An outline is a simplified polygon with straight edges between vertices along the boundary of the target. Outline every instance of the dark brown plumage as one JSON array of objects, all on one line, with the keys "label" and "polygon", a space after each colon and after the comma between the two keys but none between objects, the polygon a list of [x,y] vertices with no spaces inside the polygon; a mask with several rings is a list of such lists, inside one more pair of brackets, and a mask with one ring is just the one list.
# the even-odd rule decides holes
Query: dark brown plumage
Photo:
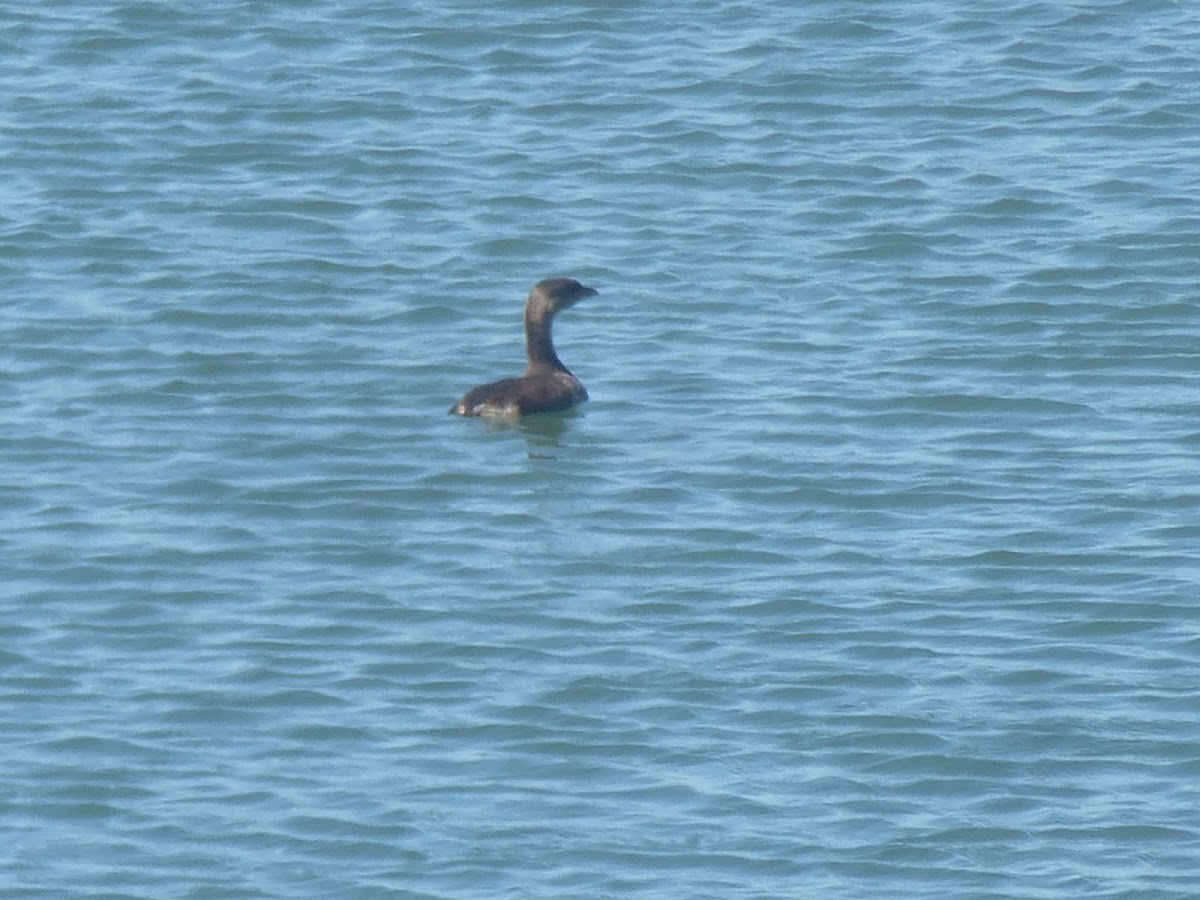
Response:
[{"label": "dark brown plumage", "polygon": [[526,346],[528,363],[524,375],[475,387],[450,409],[451,413],[466,416],[483,416],[513,418],[526,414],[564,410],[589,398],[583,385],[560,361],[554,349],[551,336],[552,320],[557,313],[599,292],[572,279],[554,278],[538,282],[528,296],[525,307]]}]

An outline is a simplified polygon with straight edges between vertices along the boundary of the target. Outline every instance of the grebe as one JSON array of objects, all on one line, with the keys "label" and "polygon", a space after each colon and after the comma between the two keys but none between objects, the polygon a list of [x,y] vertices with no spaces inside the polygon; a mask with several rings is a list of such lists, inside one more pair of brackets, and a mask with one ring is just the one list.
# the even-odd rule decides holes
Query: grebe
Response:
[{"label": "grebe", "polygon": [[468,392],[449,412],[457,415],[513,418],[526,414],[564,410],[589,398],[585,387],[565,366],[556,355],[551,338],[551,324],[557,313],[599,292],[572,279],[554,278],[538,282],[528,296],[525,307],[525,328],[528,365],[523,375],[476,387]]}]

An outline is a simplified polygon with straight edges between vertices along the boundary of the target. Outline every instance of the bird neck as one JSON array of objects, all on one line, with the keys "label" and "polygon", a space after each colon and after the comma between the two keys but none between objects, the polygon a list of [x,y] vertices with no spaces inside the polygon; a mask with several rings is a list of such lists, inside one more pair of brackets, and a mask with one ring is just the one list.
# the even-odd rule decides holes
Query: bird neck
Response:
[{"label": "bird neck", "polygon": [[539,368],[548,368],[566,371],[565,367],[557,356],[552,341],[551,332],[552,314],[534,310],[526,310],[525,323],[527,357],[529,371]]}]

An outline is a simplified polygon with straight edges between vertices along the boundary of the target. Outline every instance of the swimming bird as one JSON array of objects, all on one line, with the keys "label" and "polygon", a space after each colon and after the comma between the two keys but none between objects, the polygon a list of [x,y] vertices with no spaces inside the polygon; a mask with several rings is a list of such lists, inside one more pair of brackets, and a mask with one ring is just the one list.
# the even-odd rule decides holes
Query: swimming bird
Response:
[{"label": "swimming bird", "polygon": [[526,301],[524,318],[526,340],[527,366],[523,376],[505,379],[476,387],[466,393],[448,412],[459,415],[513,418],[528,414],[564,410],[589,398],[584,386],[557,357],[551,337],[551,327],[554,316],[585,298],[594,296],[599,292],[572,279],[553,278],[540,281],[534,285]]}]

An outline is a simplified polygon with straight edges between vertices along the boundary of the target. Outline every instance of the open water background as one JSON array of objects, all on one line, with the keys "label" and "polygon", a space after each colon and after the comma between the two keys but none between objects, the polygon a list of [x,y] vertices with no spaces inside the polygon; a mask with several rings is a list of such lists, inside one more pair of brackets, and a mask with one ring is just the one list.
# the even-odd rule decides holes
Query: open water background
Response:
[{"label": "open water background", "polygon": [[[777,897],[1165,898],[1198,896],[1200,846],[1200,5],[1159,0],[984,2],[623,3],[93,2],[0,3],[0,896],[208,898]],[[575,275],[603,292],[560,318],[558,348],[594,397],[578,411],[505,428],[445,415],[465,388],[521,369],[520,305],[531,283],[551,275]]]}]

